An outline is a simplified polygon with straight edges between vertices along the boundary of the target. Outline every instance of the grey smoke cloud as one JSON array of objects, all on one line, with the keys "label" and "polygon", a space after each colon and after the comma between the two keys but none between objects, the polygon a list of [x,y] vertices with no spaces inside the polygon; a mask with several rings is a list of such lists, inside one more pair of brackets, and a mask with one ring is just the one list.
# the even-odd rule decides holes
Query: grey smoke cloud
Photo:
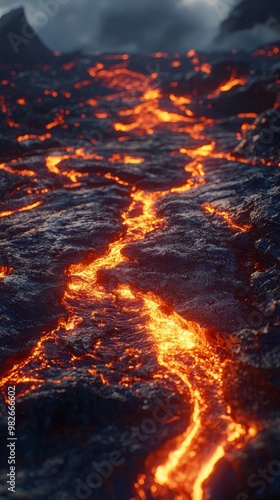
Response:
[{"label": "grey smoke cloud", "polygon": [[144,52],[166,51],[177,52],[184,52],[193,46],[206,46],[212,35],[213,31],[218,25],[217,15],[212,6],[202,1],[198,1],[184,4],[177,0],[144,0],[132,2],[128,0],[108,1],[106,3],[102,2],[100,13],[100,28],[97,35],[98,46],[108,49],[120,44],[120,49]]},{"label": "grey smoke cloud", "polygon": [[[38,31],[41,38],[50,49],[65,52],[85,48],[90,51],[115,52],[131,52],[150,53],[159,51],[178,52],[187,52],[191,47],[202,51],[213,50],[225,50],[235,48],[252,50],[263,43],[270,43],[280,38],[279,34],[271,24],[270,19],[262,16],[263,23],[253,21],[251,26],[243,27],[242,31],[236,31],[224,35],[219,41],[215,41],[220,31],[221,21],[240,3],[253,2],[254,9],[249,8],[249,14],[253,17],[258,5],[266,5],[277,0],[117,0],[0,0],[0,14],[14,7],[21,5],[25,6],[28,21]],[[38,12],[42,11],[42,6],[47,6],[54,2],[60,7],[55,15],[49,15],[47,23],[43,26],[36,26]]]},{"label": "grey smoke cloud", "polygon": [[[220,20],[211,0],[68,0],[64,0],[57,14],[49,19],[48,23],[37,30],[47,46],[53,50],[70,51],[85,46],[93,50],[102,51],[128,51],[145,53],[159,51],[186,52],[190,47],[202,48],[207,46],[217,31]],[[48,0],[0,0],[0,13],[15,6],[24,5],[28,20],[32,26],[36,28],[36,14],[42,9],[41,5],[48,4]]]},{"label": "grey smoke cloud", "polygon": [[280,40],[280,4],[279,0],[239,0],[233,7],[228,17],[222,22],[219,36],[217,40],[221,48],[231,46],[229,47],[241,48],[249,50],[253,50],[257,45],[276,42]]}]

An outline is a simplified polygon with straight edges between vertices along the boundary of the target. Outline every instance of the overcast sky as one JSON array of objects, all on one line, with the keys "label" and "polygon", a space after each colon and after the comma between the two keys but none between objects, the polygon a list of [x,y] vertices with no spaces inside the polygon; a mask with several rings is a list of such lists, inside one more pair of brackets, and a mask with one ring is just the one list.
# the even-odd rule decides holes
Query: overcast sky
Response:
[{"label": "overcast sky", "polygon": [[[211,42],[218,33],[220,23],[223,18],[227,17],[231,9],[239,0],[0,0],[0,15],[10,9],[20,5],[24,5],[29,23],[39,32],[41,38],[50,49],[63,52],[70,51],[83,47],[98,51],[139,52],[145,53],[158,51],[185,52],[191,48],[206,50],[211,47]],[[260,36],[258,32],[252,45],[260,43]],[[231,43],[240,43],[240,36]]]}]

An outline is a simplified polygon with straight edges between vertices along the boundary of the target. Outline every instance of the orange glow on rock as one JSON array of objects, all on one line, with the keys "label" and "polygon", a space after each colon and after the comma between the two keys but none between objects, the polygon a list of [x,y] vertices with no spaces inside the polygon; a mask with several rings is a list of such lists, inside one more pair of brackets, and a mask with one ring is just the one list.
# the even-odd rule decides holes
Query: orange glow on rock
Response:
[{"label": "orange glow on rock", "polygon": [[53,90],[45,90],[44,93],[46,95],[50,95],[55,98],[58,97],[58,92]]},{"label": "orange glow on rock", "polygon": [[[188,319],[154,293],[143,291],[128,284],[109,285],[103,277],[106,270],[121,269],[129,260],[125,251],[127,245],[143,240],[154,232],[164,229],[165,220],[158,211],[157,204],[166,197],[196,189],[207,182],[207,159],[235,160],[232,154],[217,151],[215,142],[206,136],[208,126],[217,122],[205,117],[195,117],[192,104],[196,103],[197,95],[174,95],[181,89],[177,82],[172,82],[173,93],[169,95],[159,88],[155,88],[160,72],[153,69],[149,75],[127,69],[129,55],[123,54],[107,57],[115,60],[115,66],[110,68],[99,62],[87,70],[90,79],[74,83],[77,90],[97,83],[115,91],[103,98],[107,105],[99,107],[99,99],[89,98],[86,103],[96,109],[91,111],[92,115],[101,120],[109,116],[105,110],[115,98],[124,105],[116,114],[114,130],[125,133],[118,137],[119,144],[116,153],[105,145],[102,149],[104,156],[77,146],[51,152],[45,159],[48,180],[59,175],[59,184],[69,190],[82,185],[81,179],[90,175],[73,168],[73,159],[82,168],[90,168],[83,160],[92,160],[95,168],[98,161],[102,162],[93,174],[108,180],[104,185],[108,191],[113,183],[123,188],[114,189],[130,198],[127,207],[121,214],[122,226],[119,237],[108,246],[107,251],[90,262],[86,260],[69,266],[65,271],[68,281],[62,300],[66,318],[59,320],[56,328],[42,336],[25,360],[18,362],[1,381],[2,389],[6,384],[17,383],[19,398],[41,387],[44,382],[60,384],[61,380],[47,379],[52,367],[67,373],[65,380],[74,380],[78,364],[88,358],[91,363],[86,371],[93,377],[98,377],[104,385],[110,384],[110,377],[100,372],[92,362],[97,358],[102,347],[102,339],[98,340],[91,352],[68,353],[64,345],[74,346],[84,320],[93,322],[94,326],[101,329],[105,327],[108,304],[127,313],[137,311],[139,321],[152,344],[160,370],[151,376],[155,379],[171,378],[176,385],[186,408],[190,408],[191,414],[180,435],[165,444],[157,452],[152,466],[139,476],[135,484],[137,498],[167,498],[167,490],[175,500],[203,500],[203,483],[212,473],[218,461],[228,450],[241,448],[257,431],[252,424],[249,429],[235,421],[231,410],[223,395],[223,375],[226,365],[207,340],[208,331],[199,324]],[[138,168],[113,164],[142,165],[146,158],[137,156],[138,150],[123,141],[164,129],[167,138],[170,132],[182,133],[182,138],[171,155],[186,155],[181,171],[184,178],[182,185],[156,191],[140,189],[137,180],[127,182],[122,176],[131,179]],[[129,388],[133,382],[133,369],[141,366],[141,355],[135,350],[124,352],[136,362],[127,366],[130,372],[121,375],[117,383]],[[251,227],[237,225],[226,211],[205,204],[201,207],[207,213],[222,218],[231,228],[247,232]],[[246,78],[234,75],[218,87],[212,97],[246,83]],[[68,127],[63,118],[72,111],[63,109],[52,115],[45,129],[50,130],[57,126]],[[213,70],[210,64],[200,62],[194,49],[187,53],[195,70],[208,74]],[[18,170],[3,162],[0,169],[10,174],[32,177],[37,176],[32,170]],[[20,208],[0,213],[1,218],[39,207],[44,202],[38,201]],[[36,189],[35,178],[26,191],[28,195],[45,194],[56,187]],[[181,62],[164,53],[156,53],[155,58],[170,58],[165,62],[175,68],[180,66]],[[51,133],[39,136],[23,135],[18,137],[18,143],[37,138],[41,141],[51,138]],[[180,147],[184,139],[184,134],[199,142],[191,147]],[[0,278],[5,278],[13,268],[0,267]],[[81,96],[79,115],[84,119],[88,116],[83,111],[84,101]],[[59,353],[63,350],[63,356],[51,357],[49,346]],[[256,118],[256,113],[242,113],[239,118]],[[58,92],[46,89],[45,95],[57,98]],[[243,122],[240,128],[244,131],[254,126]],[[65,71],[72,69],[76,62],[64,64]],[[80,124],[77,120],[74,125],[78,139]],[[102,308],[102,318],[97,318],[97,306]],[[111,164],[108,172],[103,168],[107,161]],[[5,102],[1,101],[2,109],[9,112]],[[70,98],[72,94],[62,91],[63,97]],[[110,369],[114,365],[111,360],[105,366]],[[200,75],[200,79],[207,80],[206,75]],[[250,163],[245,158],[239,162]],[[82,308],[85,301],[87,310]],[[198,104],[204,105],[202,98]],[[127,145],[127,152],[122,152]],[[146,163],[139,170],[146,168]]]},{"label": "orange glow on rock", "polygon": [[178,105],[190,104],[192,99],[184,97],[180,96],[176,96],[173,94],[170,95],[170,100],[176,104],[174,105],[180,106]]},{"label": "orange glow on rock", "polygon": [[240,226],[234,223],[229,215],[226,211],[222,211],[215,208],[208,204],[205,204],[203,207],[206,212],[213,214],[215,214],[221,217],[227,222],[229,226],[240,231],[245,232],[247,231],[252,227],[249,225]]},{"label": "orange glow on rock", "polygon": [[0,213],[0,218],[5,217],[7,217],[16,213],[24,212],[25,211],[32,210],[38,207],[42,204],[42,201],[39,201],[34,203],[20,208],[15,210],[11,210]]},{"label": "orange glow on rock", "polygon": [[230,90],[234,87],[237,86],[241,86],[246,84],[246,79],[244,78],[233,78],[224,84],[220,86],[218,90],[221,92],[225,92]]},{"label": "orange glow on rock", "polygon": [[257,113],[239,113],[237,116],[240,118],[251,118],[256,119],[258,117]]},{"label": "orange glow on rock", "polygon": [[201,65],[200,70],[205,73],[210,74],[212,70],[212,66],[210,64],[206,63],[205,63]]},{"label": "orange glow on rock", "polygon": [[108,114],[104,112],[98,112],[95,114],[96,118],[103,119],[107,118],[108,116]]},{"label": "orange glow on rock", "polygon": [[6,266],[0,266],[0,279],[2,279],[8,276],[13,270],[13,268]]},{"label": "orange glow on rock", "polygon": [[38,136],[33,134],[30,135],[26,134],[22,136],[19,136],[17,139],[18,142],[23,142],[29,140],[35,140],[35,139],[40,141],[43,142],[51,138],[51,134],[49,133],[45,134],[43,134]]},{"label": "orange glow on rock", "polygon": [[181,66],[181,62],[177,60],[176,60],[172,62],[171,65],[172,67],[177,68],[175,67],[180,67]]},{"label": "orange glow on rock", "polygon": [[203,488],[202,486],[205,480],[210,476],[213,471],[215,466],[219,459],[220,459],[225,455],[225,451],[223,445],[219,445],[216,449],[209,461],[202,467],[196,480],[193,487],[193,494],[192,499],[195,500],[203,500]]},{"label": "orange glow on rock", "polygon": [[233,74],[230,79],[226,82],[220,85],[213,94],[208,96],[208,98],[210,98],[221,93],[230,91],[232,89],[237,86],[242,86],[246,85],[247,81],[247,77],[238,77]]},{"label": "orange glow on rock", "polygon": [[139,164],[144,162],[145,160],[144,158],[138,157],[134,157],[127,155],[122,155],[118,153],[116,153],[109,158],[108,161],[113,163],[116,162],[122,162],[128,164]]},{"label": "orange glow on rock", "polygon": [[84,81],[76,82],[74,86],[74,87],[76,90],[80,90],[80,89],[91,85],[93,83],[89,80],[82,80]]},{"label": "orange glow on rock", "polygon": [[188,51],[187,56],[189,58],[191,58],[195,56],[196,55],[196,51],[193,49],[192,49]]},{"label": "orange glow on rock", "polygon": [[76,62],[72,61],[73,62],[66,63],[63,65],[63,69],[66,71],[70,71],[74,66],[75,68]]},{"label": "orange glow on rock", "polygon": [[7,172],[13,175],[18,175],[30,177],[36,177],[36,173],[33,171],[25,169],[23,170],[18,170],[14,168],[12,168],[7,165],[3,163],[1,164],[0,165],[0,170],[2,170]]},{"label": "orange glow on rock", "polygon": [[109,172],[107,173],[106,173],[104,177],[108,179],[113,180],[119,184],[121,185],[128,186],[129,184],[128,182],[124,181],[121,180],[118,176],[114,176]]},{"label": "orange glow on rock", "polygon": [[[184,319],[171,309],[166,310],[165,304],[157,297],[151,293],[145,294],[138,292],[134,294],[131,289],[127,292],[136,298],[140,297],[144,304],[140,315],[145,317],[148,331],[154,339],[159,365],[165,369],[169,376],[179,380],[180,387],[184,389],[184,396],[187,402],[190,397],[193,409],[191,419],[187,426],[185,432],[163,447],[162,452],[163,462],[152,469],[153,477],[153,483],[146,482],[148,476],[140,475],[135,485],[136,492],[142,498],[147,498],[145,491],[147,487],[152,492],[158,491],[160,498],[164,498],[165,487],[179,494],[182,499],[203,500],[203,484],[212,472],[218,460],[223,457],[228,446],[241,446],[251,436],[251,432],[232,420],[222,396],[223,372],[225,367],[206,339],[207,332],[196,323]],[[162,454],[158,451],[156,454],[157,462]],[[216,426],[218,414],[220,425]],[[211,435],[207,432],[210,427]],[[209,393],[213,394],[210,399]]]},{"label": "orange glow on rock", "polygon": [[86,101],[87,103],[88,104],[93,107],[96,107],[98,105],[98,101],[94,99],[90,99]]},{"label": "orange glow on rock", "polygon": [[60,171],[57,167],[58,164],[62,161],[63,157],[47,157],[46,160],[46,165],[49,171],[53,173],[58,174],[60,173]]},{"label": "orange glow on rock", "polygon": [[14,128],[19,128],[20,124],[19,126],[19,123],[12,121],[14,120],[8,119],[6,121],[9,127]]},{"label": "orange glow on rock", "polygon": [[[61,170],[58,166],[63,160],[72,159],[76,159],[76,155],[71,155],[65,154],[67,155],[56,156],[52,156],[46,157],[45,162],[46,160],[46,166],[49,171],[57,175],[61,175],[70,179],[73,184],[77,185],[77,180],[88,176],[88,173],[82,173],[73,169],[69,170]],[[83,149],[75,150],[78,152],[77,156],[82,156]]]},{"label": "orange glow on rock", "polygon": [[59,119],[55,120],[46,125],[46,129],[49,130],[50,130],[55,127],[62,124],[63,122],[63,120],[57,120]]},{"label": "orange glow on rock", "polygon": [[213,151],[215,146],[215,143],[213,142],[210,144],[204,145],[196,149],[190,149],[182,148],[181,147],[180,152],[186,154],[192,158],[202,157],[206,157],[210,155]]}]

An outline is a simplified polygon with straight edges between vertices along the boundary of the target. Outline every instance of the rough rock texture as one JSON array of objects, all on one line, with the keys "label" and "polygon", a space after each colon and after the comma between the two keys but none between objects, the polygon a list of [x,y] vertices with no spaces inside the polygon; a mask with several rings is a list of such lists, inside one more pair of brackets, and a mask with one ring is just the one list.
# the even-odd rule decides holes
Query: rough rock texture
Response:
[{"label": "rough rock texture", "polygon": [[254,129],[248,133],[248,136],[242,140],[235,150],[236,153],[245,156],[253,162],[264,161],[272,164],[279,155],[280,133],[280,113],[279,109],[273,109],[265,112],[259,116],[254,125]]},{"label": "rough rock texture", "polygon": [[[1,94],[0,234],[1,360],[3,397],[8,385],[17,385],[17,488],[14,499],[61,500],[83,498],[128,500],[133,494],[133,485],[149,454],[185,430],[192,413],[190,390],[181,386],[176,376],[160,364],[155,345],[150,335],[141,297],[151,292],[162,299],[161,311],[167,316],[173,311],[205,328],[209,345],[216,350],[223,365],[223,395],[237,422],[261,429],[243,448],[226,451],[206,485],[205,498],[218,499],[235,498],[244,491],[249,498],[273,499],[279,497],[279,475],[268,484],[263,497],[254,496],[247,483],[248,477],[275,460],[276,442],[279,438],[279,271],[280,225],[279,140],[276,80],[280,72],[276,57],[221,56],[208,59],[199,54],[199,70],[193,56],[179,58],[171,56],[99,56],[17,72],[13,76],[14,88],[8,80],[13,68],[0,68]],[[153,195],[156,228],[142,237],[139,226],[129,241],[124,220],[135,192],[141,194],[127,218],[137,221],[147,192]],[[99,266],[93,288],[84,286],[84,277],[68,268],[81,262],[86,268],[105,256],[111,243],[125,241],[117,266]],[[114,451],[116,464],[101,485],[81,491],[87,476],[98,472]],[[137,299],[125,307],[115,291],[120,284],[132,286]],[[1,498],[6,496],[6,454],[1,455]],[[1,401],[0,435],[7,436],[6,403]],[[154,424],[152,432],[142,432],[145,418]],[[70,285],[81,289],[80,296],[65,293]],[[270,140],[259,150],[259,137],[265,137],[268,129]],[[172,490],[160,498],[174,499]],[[106,292],[96,299],[101,284]],[[229,80],[240,78],[232,87]]]},{"label": "rough rock texture", "polygon": [[45,47],[27,21],[25,17],[24,9],[21,7],[4,15],[0,20],[0,42],[1,48],[0,63],[9,65],[17,63],[23,64],[25,68],[27,67],[31,67],[35,64],[49,62],[53,57],[52,53]]},{"label": "rough rock texture", "polygon": [[261,432],[257,439],[253,438],[248,446],[242,452],[238,451],[232,456],[219,462],[216,473],[207,483],[206,488],[207,494],[209,499],[222,500],[226,498],[233,500],[239,499],[254,500],[260,499],[265,500],[276,500],[279,496],[279,491],[280,487],[279,480],[279,470],[280,460],[279,447],[280,443],[279,438],[279,426],[270,428],[266,433]]}]

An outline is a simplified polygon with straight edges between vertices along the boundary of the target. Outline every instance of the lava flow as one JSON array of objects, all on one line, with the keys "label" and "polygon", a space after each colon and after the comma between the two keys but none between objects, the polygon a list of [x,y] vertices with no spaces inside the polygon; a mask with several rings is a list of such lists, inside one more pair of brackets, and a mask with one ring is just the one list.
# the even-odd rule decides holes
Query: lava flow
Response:
[{"label": "lava flow", "polygon": [[[245,300],[236,306],[243,285],[262,277],[249,275],[252,265],[241,267],[233,245],[249,245],[247,235],[264,215],[251,208],[257,199],[254,189],[262,183],[261,174],[268,172],[262,195],[267,192],[270,204],[276,191],[274,183],[275,162],[261,158],[253,161],[235,149],[238,137],[255,132],[258,125],[240,121],[258,118],[258,113],[242,108],[226,119],[212,104],[232,92],[235,96],[251,81],[226,65],[223,74],[214,86],[212,75],[216,62],[208,63],[206,58],[191,50],[186,57],[158,53],[150,57],[154,65],[148,75],[141,69],[142,59],[131,62],[129,55],[96,56],[88,68],[88,60],[64,63],[59,70],[63,88],[50,86],[50,78],[42,76],[41,97],[19,93],[16,108],[7,94],[1,100],[2,112],[6,114],[9,133],[14,134],[16,159],[3,158],[0,171],[11,183],[10,196],[1,204],[0,221],[10,233],[19,255],[11,262],[4,256],[0,270],[1,289],[13,292],[16,279],[21,270],[17,263],[27,255],[18,240],[19,233],[28,246],[37,236],[41,244],[35,239],[34,260],[28,269],[32,277],[24,289],[32,297],[38,298],[32,286],[38,286],[39,264],[49,252],[44,278],[48,284],[46,301],[50,304],[54,281],[59,275],[59,300],[49,327],[36,337],[27,356],[23,352],[11,369],[12,355],[0,386],[7,402],[7,387],[15,384],[18,403],[39,396],[45,387],[54,389],[84,377],[108,390],[117,387],[129,391],[139,381],[146,385],[157,378],[163,386],[166,379],[172,382],[188,416],[182,418],[180,429],[171,440],[163,439],[146,454],[130,485],[130,500],[162,499],[183,500],[202,500],[207,497],[206,481],[213,472],[219,459],[244,447],[263,425],[257,418],[242,417],[231,406],[225,389],[227,368],[235,366],[234,356],[214,340],[232,335],[235,326],[208,329],[204,324],[217,324],[205,318],[213,305],[214,315],[228,306],[228,318],[246,307]],[[171,296],[184,267],[188,268],[182,280],[194,280],[189,297],[200,298],[191,309],[174,300],[174,305],[165,298]],[[26,130],[24,109],[32,102],[40,116],[41,102],[51,105],[40,130]],[[22,224],[21,218],[31,218],[36,208],[41,215],[39,228]],[[179,254],[174,258],[175,278],[167,273],[171,254],[170,247]],[[162,61],[169,72],[166,82],[161,82],[157,61]],[[32,312],[28,311],[27,323],[30,332],[38,327]],[[153,271],[149,252],[155,252],[160,265]],[[208,274],[214,274],[217,295],[210,296],[212,292]],[[146,358],[147,351],[153,353],[156,368],[151,368]],[[268,245],[260,243],[252,254],[265,253]],[[83,441],[83,453],[91,443],[88,436]],[[141,282],[142,258],[147,275]],[[243,205],[236,209],[236,199],[243,196]],[[195,257],[183,251],[193,245]],[[274,212],[269,229],[263,234],[268,234],[276,220]],[[201,322],[198,309],[206,303]],[[39,327],[50,319],[42,306],[45,315]],[[245,183],[233,178],[235,170]],[[161,264],[167,276],[162,279]],[[184,296],[185,288],[181,285],[179,292]],[[11,228],[13,221],[20,227]],[[226,264],[228,274],[222,274]],[[254,220],[249,220],[250,209]]]},{"label": "lava flow", "polygon": [[[188,499],[201,500],[203,496],[203,483],[211,473],[216,463],[231,446],[242,447],[248,438],[256,434],[254,428],[246,429],[231,418],[231,411],[223,399],[222,380],[224,365],[207,342],[203,329],[196,324],[185,320],[174,312],[168,315],[161,310],[164,306],[160,299],[151,294],[142,295],[143,306],[142,313],[148,316],[147,327],[155,342],[159,364],[164,367],[169,375],[179,379],[184,392],[186,404],[191,400],[193,409],[191,420],[184,433],[157,453],[154,458],[160,465],[155,466],[146,474],[142,474],[135,485],[135,489],[139,499],[147,499],[145,486],[155,498],[164,498],[168,490],[174,491],[176,499]],[[162,464],[161,455],[166,457]],[[153,481],[150,475],[152,471]]]},{"label": "lava flow", "polygon": [[252,226],[248,225],[240,226],[234,223],[231,218],[227,212],[216,209],[210,205],[205,204],[203,207],[205,211],[211,214],[216,214],[221,217],[233,228],[241,231],[244,232],[248,231],[251,227]]},{"label": "lava flow", "polygon": [[18,208],[19,209],[4,211],[5,212],[0,212],[0,218],[3,217],[7,217],[13,215],[13,214],[31,210],[38,207],[42,204],[42,201],[37,201],[32,204]]},{"label": "lava flow", "polygon": [[[131,186],[131,205],[122,215],[125,236],[111,244],[106,254],[87,265],[83,263],[71,266],[68,270],[69,284],[62,301],[68,312],[68,321],[61,320],[58,328],[44,337],[33,350],[29,358],[15,366],[12,370],[2,381],[1,386],[16,384],[18,388],[24,387],[18,396],[23,396],[33,390],[40,388],[45,379],[45,369],[50,368],[57,364],[61,370],[67,368],[70,372],[78,357],[72,356],[66,367],[58,361],[47,359],[51,344],[58,344],[65,335],[75,337],[75,328],[87,319],[81,315],[81,299],[85,296],[87,309],[96,309],[98,304],[116,300],[116,295],[125,299],[129,305],[135,301],[139,309],[139,321],[144,322],[147,333],[153,338],[158,362],[170,377],[178,380],[186,404],[192,404],[192,413],[191,422],[186,424],[186,431],[156,454],[156,462],[160,464],[145,474],[146,481],[141,485],[142,475],[135,485],[135,491],[139,498],[146,498],[145,491],[149,491],[156,497],[164,498],[166,489],[177,492],[175,498],[201,500],[203,493],[203,482],[211,473],[216,463],[230,446],[241,447],[254,433],[254,429],[247,429],[237,423],[231,418],[230,411],[223,398],[222,379],[224,364],[208,343],[205,336],[206,332],[197,324],[182,318],[175,311],[164,312],[165,303],[152,293],[143,293],[125,285],[120,285],[111,290],[99,283],[99,270],[114,269],[127,260],[122,251],[130,243],[141,240],[151,233],[163,227],[164,220],[158,217],[156,211],[156,202],[171,194],[185,192],[198,186],[204,181],[203,167],[196,161],[193,169],[187,164],[186,171],[192,170],[192,175],[185,185],[165,191],[146,192]],[[211,150],[206,146],[189,152],[191,157],[199,160]],[[59,159],[47,159],[48,168],[58,163]],[[59,374],[57,379],[48,382],[59,383]],[[113,176],[106,177],[115,181]],[[96,320],[93,312],[92,321]],[[89,373],[96,373],[90,369]]]}]

